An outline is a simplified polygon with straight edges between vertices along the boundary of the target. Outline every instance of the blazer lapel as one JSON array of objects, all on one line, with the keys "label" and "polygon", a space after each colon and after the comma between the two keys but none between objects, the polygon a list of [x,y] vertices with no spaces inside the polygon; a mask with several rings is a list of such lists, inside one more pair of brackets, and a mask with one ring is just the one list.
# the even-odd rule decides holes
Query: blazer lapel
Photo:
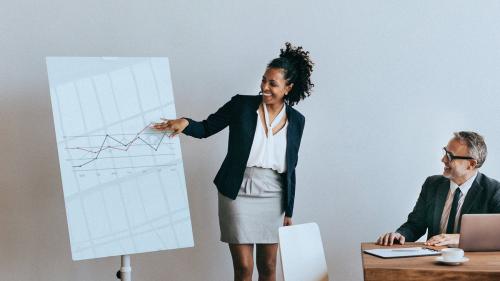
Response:
[{"label": "blazer lapel", "polygon": [[295,136],[297,136],[296,129],[296,125],[298,125],[294,122],[295,118],[294,113],[291,107],[287,104],[286,105],[286,112],[288,120],[288,123],[286,135],[287,140],[286,149],[286,155],[287,173],[292,170],[292,162],[293,162],[291,158],[292,152],[292,148],[295,147],[295,143],[296,139]]},{"label": "blazer lapel", "polygon": [[477,198],[483,188],[479,183],[480,178],[482,174],[478,174],[466,196],[463,203],[461,210],[461,214],[468,213],[471,209],[473,206],[473,204]]},{"label": "blazer lapel", "polygon": [[434,205],[433,228],[435,234],[440,232],[440,226],[441,218],[444,207],[445,202],[449,191],[450,185],[450,184],[449,180],[444,180],[438,187],[436,194]]},{"label": "blazer lapel", "polygon": [[240,129],[243,129],[241,133],[247,135],[242,139],[246,141],[242,143],[245,153],[247,161],[248,159],[255,134],[257,122],[257,111],[262,101],[262,96],[258,95],[253,97],[255,98],[251,100],[251,104],[247,106],[242,108],[243,120],[243,127]]},{"label": "blazer lapel", "polygon": [[463,214],[466,214],[470,212],[473,206],[473,204],[481,193],[483,186],[479,184],[481,175],[479,172],[478,174],[467,194],[464,200],[460,213],[457,230],[460,231],[461,225],[461,219]]}]

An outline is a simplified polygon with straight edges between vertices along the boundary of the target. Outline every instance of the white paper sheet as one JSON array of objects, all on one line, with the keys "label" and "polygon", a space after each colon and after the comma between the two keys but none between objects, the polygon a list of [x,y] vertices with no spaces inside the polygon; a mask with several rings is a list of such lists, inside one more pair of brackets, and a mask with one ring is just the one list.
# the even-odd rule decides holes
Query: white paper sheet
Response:
[{"label": "white paper sheet", "polygon": [[194,246],[179,138],[170,139],[166,133],[151,130],[148,125],[163,118],[176,118],[168,58],[112,58],[90,57],[49,57],[47,63],[54,122],[72,254],[73,259],[77,260],[180,248]]},{"label": "white paper sheet", "polygon": [[364,252],[373,255],[384,258],[395,258],[410,257],[425,256],[429,256],[440,255],[440,252],[435,250],[430,249],[421,247],[410,247],[408,248],[391,248],[364,250]]}]

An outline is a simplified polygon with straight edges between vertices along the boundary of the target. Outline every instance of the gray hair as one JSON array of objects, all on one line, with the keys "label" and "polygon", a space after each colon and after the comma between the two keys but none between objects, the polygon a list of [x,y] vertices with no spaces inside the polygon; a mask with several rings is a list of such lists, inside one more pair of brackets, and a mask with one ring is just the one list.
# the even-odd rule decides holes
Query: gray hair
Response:
[{"label": "gray hair", "polygon": [[461,131],[459,132],[454,132],[454,138],[459,141],[464,143],[468,146],[470,156],[474,158],[477,162],[476,168],[480,168],[486,160],[487,152],[487,147],[485,142],[483,136],[482,136],[475,132],[467,131]]}]

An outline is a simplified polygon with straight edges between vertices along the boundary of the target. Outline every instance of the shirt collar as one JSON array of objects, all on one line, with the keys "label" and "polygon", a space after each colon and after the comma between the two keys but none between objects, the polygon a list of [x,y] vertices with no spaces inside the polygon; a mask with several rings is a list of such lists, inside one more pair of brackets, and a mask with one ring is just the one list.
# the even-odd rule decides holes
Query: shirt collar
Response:
[{"label": "shirt collar", "polygon": [[453,194],[457,188],[460,187],[460,189],[461,193],[465,196],[471,187],[477,176],[478,172],[477,169],[475,173],[473,176],[472,176],[465,182],[460,186],[457,185],[457,184],[450,180],[450,190]]}]

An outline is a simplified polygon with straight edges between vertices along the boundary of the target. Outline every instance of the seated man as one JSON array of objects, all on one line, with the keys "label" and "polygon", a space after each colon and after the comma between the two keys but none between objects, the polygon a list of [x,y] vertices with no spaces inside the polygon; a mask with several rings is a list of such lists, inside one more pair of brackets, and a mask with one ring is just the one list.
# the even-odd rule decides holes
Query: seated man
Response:
[{"label": "seated man", "polygon": [[444,164],[443,176],[439,175],[428,177],[424,183],[418,199],[413,210],[408,216],[407,222],[394,232],[387,233],[380,236],[376,243],[380,245],[392,245],[396,241],[403,245],[405,241],[413,242],[419,239],[428,230],[426,245],[441,246],[459,243],[461,214],[494,213],[500,213],[500,183],[478,172],[479,168],[483,165],[487,154],[487,148],[482,136],[474,132],[463,132],[454,133],[454,136],[444,148],[444,155],[441,160]]}]

